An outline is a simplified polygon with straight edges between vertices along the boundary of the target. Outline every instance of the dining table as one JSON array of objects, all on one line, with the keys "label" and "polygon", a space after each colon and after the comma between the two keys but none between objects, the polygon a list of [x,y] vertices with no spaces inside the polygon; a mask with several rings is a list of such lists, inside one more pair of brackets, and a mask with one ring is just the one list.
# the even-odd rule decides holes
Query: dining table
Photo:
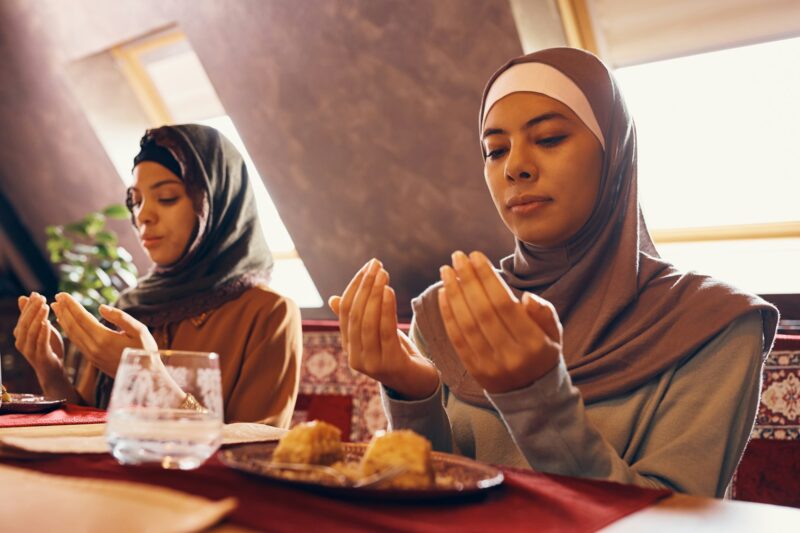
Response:
[{"label": "dining table", "polygon": [[656,531],[800,531],[800,509],[679,494],[665,489],[634,486],[600,480],[556,475],[503,466],[491,466],[502,474],[502,482],[482,489],[442,494],[432,490],[410,498],[397,498],[397,492],[378,488],[337,492],[281,481],[232,467],[223,454],[227,451],[276,442],[286,430],[260,424],[226,424],[221,451],[195,470],[173,470],[154,465],[121,465],[109,453],[104,439],[106,411],[69,404],[46,413],[0,414],[0,532],[9,533],[19,531],[205,531],[222,532],[271,531],[406,531],[421,532],[454,531],[596,531],[625,532]]}]

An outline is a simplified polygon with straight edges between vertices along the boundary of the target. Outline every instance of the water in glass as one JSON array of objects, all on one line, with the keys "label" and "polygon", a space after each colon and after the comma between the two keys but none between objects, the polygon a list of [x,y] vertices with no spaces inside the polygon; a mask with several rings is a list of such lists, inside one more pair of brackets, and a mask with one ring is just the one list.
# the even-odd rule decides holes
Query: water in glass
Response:
[{"label": "water in glass", "polygon": [[218,449],[221,442],[223,419],[220,378],[217,354],[196,352],[125,350],[117,373],[110,403],[106,434],[111,452],[120,463],[127,464],[156,463],[165,468],[190,469],[197,468]]}]

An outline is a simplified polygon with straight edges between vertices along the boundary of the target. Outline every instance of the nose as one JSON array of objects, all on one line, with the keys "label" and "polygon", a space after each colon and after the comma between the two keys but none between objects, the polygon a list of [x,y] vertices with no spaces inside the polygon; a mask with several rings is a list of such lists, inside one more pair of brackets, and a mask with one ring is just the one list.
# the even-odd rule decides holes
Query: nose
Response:
[{"label": "nose", "polygon": [[135,216],[137,227],[141,228],[144,224],[152,224],[156,222],[157,216],[156,209],[153,208],[153,203],[143,199]]},{"label": "nose", "polygon": [[538,170],[531,155],[523,148],[516,148],[512,146],[509,153],[506,163],[506,170],[505,168],[506,178],[511,181],[524,180],[531,179],[538,175]]}]

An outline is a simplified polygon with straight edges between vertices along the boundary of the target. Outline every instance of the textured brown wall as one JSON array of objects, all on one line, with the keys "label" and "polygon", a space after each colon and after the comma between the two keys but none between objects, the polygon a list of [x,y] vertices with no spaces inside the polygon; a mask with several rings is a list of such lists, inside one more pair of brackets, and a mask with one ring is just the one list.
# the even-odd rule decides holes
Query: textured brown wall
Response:
[{"label": "textured brown wall", "polygon": [[[454,249],[482,249],[495,259],[510,251],[511,239],[494,210],[484,184],[476,130],[477,107],[484,82],[495,68],[521,50],[507,0],[169,0],[94,0],[2,0],[0,8],[0,120],[5,127],[0,134],[0,185],[34,235],[42,235],[43,226],[68,219],[122,197],[123,187],[65,82],[64,63],[175,22],[186,32],[229,114],[236,124],[323,298],[340,291],[358,267],[373,255],[382,259],[390,270],[404,316],[408,316],[408,299],[438,278],[438,268]],[[139,251],[130,232],[126,230],[126,245]],[[305,317],[330,316],[309,310]]]}]

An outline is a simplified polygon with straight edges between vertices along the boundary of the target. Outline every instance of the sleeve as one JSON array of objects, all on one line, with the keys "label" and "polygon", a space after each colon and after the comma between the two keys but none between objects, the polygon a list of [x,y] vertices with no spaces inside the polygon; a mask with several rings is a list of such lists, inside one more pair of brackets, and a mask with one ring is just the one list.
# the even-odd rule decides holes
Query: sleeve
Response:
[{"label": "sleeve", "polygon": [[739,462],[753,426],[760,396],[763,337],[760,313],[754,312],[737,320],[677,369],[663,392],[651,423],[645,428],[638,451],[629,465],[588,419],[580,392],[572,385],[563,361],[553,370],[530,387],[501,394],[487,395],[502,417],[516,444],[535,470],[565,475],[590,477],[643,486],[664,487],[680,492],[719,497],[723,495]]},{"label": "sleeve", "polygon": [[[444,405],[445,394],[443,385],[440,380],[438,388],[430,397],[421,400],[413,401],[404,400],[395,393],[382,385],[380,387],[382,403],[387,417],[389,429],[410,429],[426,437],[431,441],[433,449],[437,451],[450,452],[454,449],[451,426]],[[427,357],[426,346],[414,322],[411,324],[410,337],[423,356]]]},{"label": "sleeve", "polygon": [[255,421],[279,427],[289,427],[298,392],[302,351],[302,327],[299,309],[293,300],[281,297],[274,306],[258,313],[252,331],[250,340],[247,344],[239,377],[227,401],[225,421],[231,422],[244,421],[251,422]]}]

